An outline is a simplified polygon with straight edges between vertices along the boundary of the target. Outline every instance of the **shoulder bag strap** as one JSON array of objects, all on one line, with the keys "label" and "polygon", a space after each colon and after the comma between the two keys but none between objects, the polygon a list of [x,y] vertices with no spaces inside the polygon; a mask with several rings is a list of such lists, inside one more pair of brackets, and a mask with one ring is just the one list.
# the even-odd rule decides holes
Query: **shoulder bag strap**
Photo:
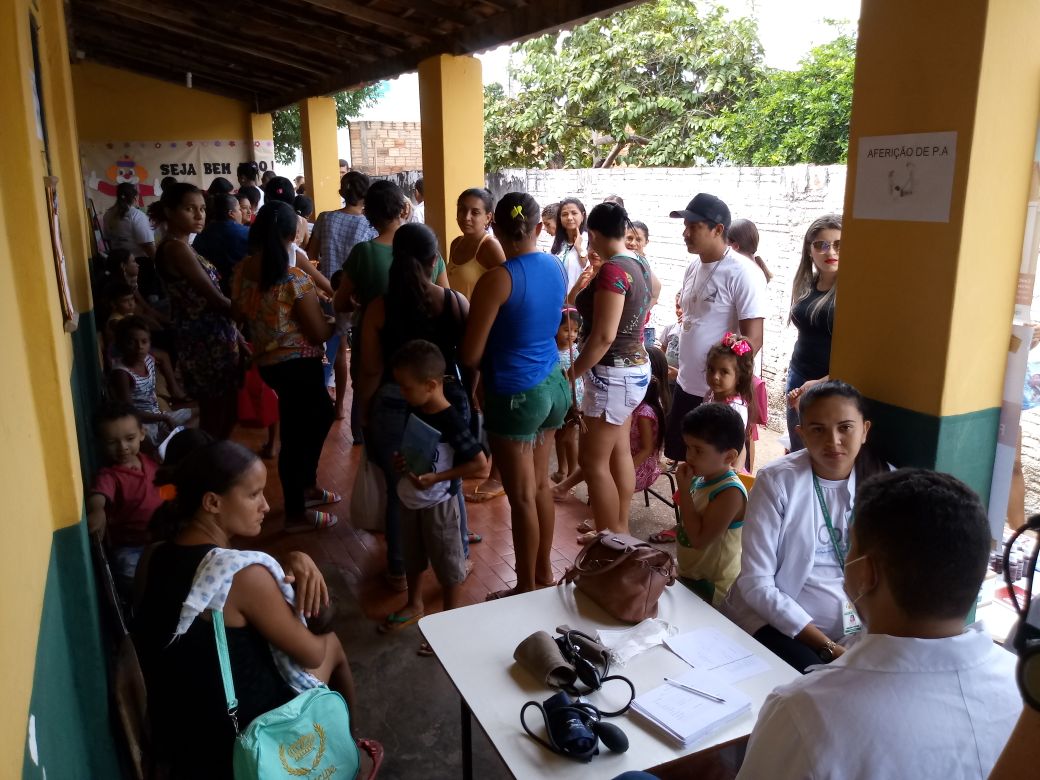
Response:
[{"label": "shoulder bag strap", "polygon": [[235,691],[231,668],[226,634],[222,612],[215,610],[210,610],[217,650],[228,714],[232,722],[236,735],[240,733],[239,725],[237,717],[238,702]]}]

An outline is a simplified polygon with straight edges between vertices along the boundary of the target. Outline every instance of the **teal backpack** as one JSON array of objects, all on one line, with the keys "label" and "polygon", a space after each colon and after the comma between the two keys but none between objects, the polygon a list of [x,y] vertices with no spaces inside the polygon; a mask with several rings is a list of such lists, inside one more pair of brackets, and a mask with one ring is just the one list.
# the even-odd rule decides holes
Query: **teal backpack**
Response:
[{"label": "teal backpack", "polygon": [[292,778],[305,778],[309,780],[326,780],[334,775],[339,780],[354,780],[358,775],[360,758],[357,746],[351,735],[349,713],[343,697],[325,686],[305,690],[290,701],[255,718],[244,731],[240,731],[237,716],[237,702],[231,670],[222,611],[211,610],[211,614],[228,712],[237,736],[233,754],[234,780],[288,780]]}]

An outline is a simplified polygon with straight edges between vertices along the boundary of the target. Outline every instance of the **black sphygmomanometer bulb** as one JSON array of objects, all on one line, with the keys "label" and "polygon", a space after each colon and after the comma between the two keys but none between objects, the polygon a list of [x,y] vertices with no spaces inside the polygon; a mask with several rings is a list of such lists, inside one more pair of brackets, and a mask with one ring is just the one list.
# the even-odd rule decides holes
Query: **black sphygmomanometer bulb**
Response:
[{"label": "black sphygmomanometer bulb", "polygon": [[626,752],[629,747],[629,740],[623,731],[615,725],[604,721],[596,721],[591,724],[592,730],[609,750],[620,753]]}]

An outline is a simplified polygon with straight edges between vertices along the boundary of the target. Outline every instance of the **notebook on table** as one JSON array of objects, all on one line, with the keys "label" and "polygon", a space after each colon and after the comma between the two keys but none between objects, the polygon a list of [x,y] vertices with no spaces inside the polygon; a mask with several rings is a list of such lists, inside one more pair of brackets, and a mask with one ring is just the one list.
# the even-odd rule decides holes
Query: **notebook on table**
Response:
[{"label": "notebook on table", "polygon": [[746,714],[750,713],[751,702],[747,696],[732,686],[720,681],[717,676],[710,673],[694,669],[672,679],[723,699],[722,704],[678,687],[665,683],[635,698],[631,706],[632,711],[651,722],[685,747],[704,739]]}]

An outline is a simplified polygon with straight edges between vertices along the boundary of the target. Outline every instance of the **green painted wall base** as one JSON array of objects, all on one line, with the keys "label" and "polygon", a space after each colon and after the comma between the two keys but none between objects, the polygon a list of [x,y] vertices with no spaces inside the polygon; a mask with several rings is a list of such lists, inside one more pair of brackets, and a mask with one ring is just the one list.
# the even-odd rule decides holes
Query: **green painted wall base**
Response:
[{"label": "green painted wall base", "polygon": [[[78,524],[59,530],[53,536],[37,646],[30,714],[33,719],[38,761],[33,761],[27,745],[23,762],[23,778],[57,778],[100,778],[116,780],[123,777],[113,732],[109,705],[107,655],[102,639],[97,598],[84,513]],[[73,340],[74,360],[71,383],[84,485],[91,482],[97,463],[91,420],[100,397],[101,371],[97,360],[96,333],[93,312],[83,312]]]},{"label": "green painted wall base", "polygon": [[872,427],[869,440],[883,458],[897,466],[913,466],[932,469],[951,474],[962,480],[980,495],[984,506],[988,504],[997,440],[1000,410],[994,408],[966,414],[943,417],[935,417],[877,401],[871,401]]}]

